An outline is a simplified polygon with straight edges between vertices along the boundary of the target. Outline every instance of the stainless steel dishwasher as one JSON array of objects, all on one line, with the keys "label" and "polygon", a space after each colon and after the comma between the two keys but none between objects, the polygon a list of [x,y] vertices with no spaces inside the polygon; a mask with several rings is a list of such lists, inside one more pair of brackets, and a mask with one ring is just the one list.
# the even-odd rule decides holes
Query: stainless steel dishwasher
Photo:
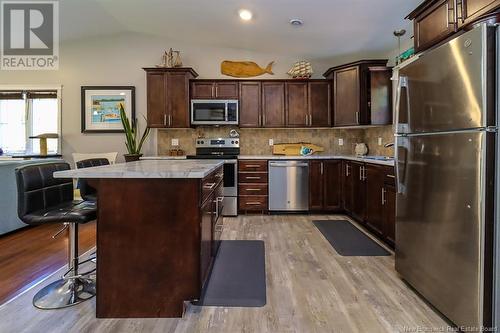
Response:
[{"label": "stainless steel dishwasher", "polygon": [[282,160],[278,161],[269,161],[269,211],[305,211],[309,209],[309,181],[308,168],[309,166],[307,161],[287,160]]}]

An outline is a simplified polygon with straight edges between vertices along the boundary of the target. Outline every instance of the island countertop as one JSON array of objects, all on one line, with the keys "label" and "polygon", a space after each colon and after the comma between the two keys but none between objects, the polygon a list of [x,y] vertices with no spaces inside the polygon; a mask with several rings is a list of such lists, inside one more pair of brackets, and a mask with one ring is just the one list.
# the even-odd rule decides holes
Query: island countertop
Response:
[{"label": "island countertop", "polygon": [[54,172],[54,178],[86,178],[90,179],[95,178],[170,178],[174,179],[185,178],[204,178],[219,167],[223,165],[223,161],[219,160],[143,160],[139,161],[79,169],[74,169]]}]

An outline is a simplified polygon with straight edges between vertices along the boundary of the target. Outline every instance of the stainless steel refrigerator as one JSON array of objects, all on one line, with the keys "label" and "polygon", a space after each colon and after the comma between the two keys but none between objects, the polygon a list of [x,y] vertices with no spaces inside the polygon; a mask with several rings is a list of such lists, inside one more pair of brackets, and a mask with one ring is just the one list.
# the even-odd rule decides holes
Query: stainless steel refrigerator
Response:
[{"label": "stainless steel refrigerator", "polygon": [[499,200],[496,195],[497,139],[498,87],[497,83],[498,43],[497,29],[483,24],[436,48],[425,53],[416,61],[400,70],[396,100],[395,131],[395,150],[397,185],[396,212],[396,269],[404,279],[437,309],[456,325],[470,327],[491,326],[498,311],[494,309],[495,295],[495,236],[497,220],[495,209]]}]

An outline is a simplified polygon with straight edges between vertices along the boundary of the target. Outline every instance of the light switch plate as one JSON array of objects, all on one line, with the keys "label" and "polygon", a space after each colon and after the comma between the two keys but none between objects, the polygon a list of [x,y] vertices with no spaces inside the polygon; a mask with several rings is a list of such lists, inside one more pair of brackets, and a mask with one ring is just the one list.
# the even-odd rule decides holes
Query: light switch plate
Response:
[{"label": "light switch plate", "polygon": [[179,146],[179,139],[175,138],[171,140],[171,145],[174,146]]},{"label": "light switch plate", "polygon": [[382,146],[382,139],[380,136],[378,139],[378,145],[381,146]]},{"label": "light switch plate", "polygon": [[339,146],[343,146],[344,144],[344,140],[341,138],[338,139],[338,144]]},{"label": "light switch plate", "polygon": [[273,139],[269,139],[269,146],[273,146],[274,144],[274,143]]}]

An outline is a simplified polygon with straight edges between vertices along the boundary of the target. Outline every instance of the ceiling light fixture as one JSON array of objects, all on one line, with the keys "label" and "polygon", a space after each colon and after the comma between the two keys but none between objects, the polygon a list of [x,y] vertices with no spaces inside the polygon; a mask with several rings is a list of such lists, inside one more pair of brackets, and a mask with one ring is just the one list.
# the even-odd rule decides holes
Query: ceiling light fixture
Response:
[{"label": "ceiling light fixture", "polygon": [[299,26],[303,25],[303,20],[298,18],[292,18],[294,19],[290,19],[289,23],[293,26]]},{"label": "ceiling light fixture", "polygon": [[247,21],[251,20],[253,15],[252,16],[252,12],[246,9],[243,9],[239,10],[239,15],[242,20]]}]

